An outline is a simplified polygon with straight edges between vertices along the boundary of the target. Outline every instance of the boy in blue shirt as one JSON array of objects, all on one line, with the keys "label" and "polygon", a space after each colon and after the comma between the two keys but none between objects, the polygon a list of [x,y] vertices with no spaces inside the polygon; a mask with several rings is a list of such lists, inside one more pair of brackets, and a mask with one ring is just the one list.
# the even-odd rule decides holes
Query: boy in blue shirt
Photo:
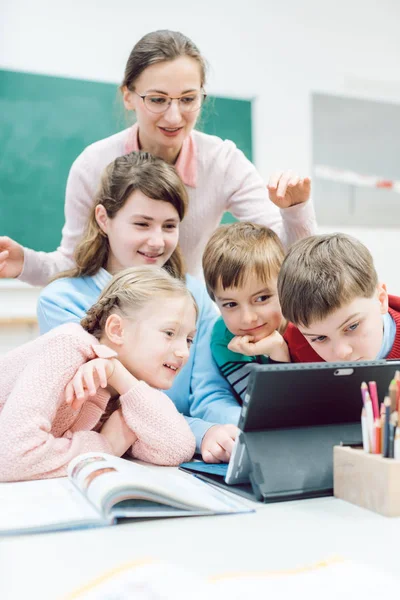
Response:
[{"label": "boy in blue shirt", "polygon": [[216,302],[221,314],[213,329],[211,340],[211,348],[213,356],[222,373],[230,383],[238,400],[242,402],[246,393],[248,378],[255,363],[282,362],[290,362],[287,346],[280,332],[285,325],[283,321],[277,291],[277,280],[279,271],[284,258],[284,251],[280,240],[273,231],[263,226],[245,222],[239,222],[233,224],[220,226],[210,238],[203,255],[203,268],[207,290],[212,300]]}]

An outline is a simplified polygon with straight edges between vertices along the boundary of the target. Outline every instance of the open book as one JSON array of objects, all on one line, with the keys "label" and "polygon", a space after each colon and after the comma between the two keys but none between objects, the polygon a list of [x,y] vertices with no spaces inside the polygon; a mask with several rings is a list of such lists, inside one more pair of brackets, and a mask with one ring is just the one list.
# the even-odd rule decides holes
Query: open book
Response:
[{"label": "open book", "polygon": [[68,467],[68,478],[0,484],[0,535],[28,533],[110,525],[123,518],[172,517],[248,512],[253,510],[248,504],[220,490],[174,468],[148,466],[103,453],[91,452],[79,456],[72,460]]}]

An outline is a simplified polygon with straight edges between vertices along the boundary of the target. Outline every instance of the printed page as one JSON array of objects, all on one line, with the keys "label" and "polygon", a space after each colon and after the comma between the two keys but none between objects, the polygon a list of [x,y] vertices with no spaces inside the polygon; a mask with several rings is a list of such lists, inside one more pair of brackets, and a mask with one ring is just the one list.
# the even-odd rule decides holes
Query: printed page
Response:
[{"label": "printed page", "polygon": [[[164,502],[179,509],[212,514],[223,513],[248,512],[252,510],[247,503],[233,495],[225,492],[213,486],[201,481],[195,477],[186,473],[180,472],[175,468],[148,466],[124,460],[119,470],[126,482],[126,486],[136,489],[139,497],[157,502]],[[131,510],[130,516],[136,516]],[[116,468],[118,459],[115,458]],[[102,485],[99,480],[98,485]]]},{"label": "printed page", "polygon": [[[106,515],[116,501],[125,501],[125,515],[130,517],[143,516],[146,509],[145,503],[135,509],[135,502],[130,503],[130,511],[126,506],[128,499],[137,498],[142,501],[150,501],[160,504],[166,504],[181,510],[193,511],[213,514],[217,513],[246,512],[250,511],[247,504],[233,496],[173,468],[148,466],[102,453],[88,453],[71,461],[68,471],[71,479],[95,506]],[[157,516],[157,511],[151,510],[151,516]]]},{"label": "printed page", "polygon": [[[120,477],[119,470],[109,461],[115,457],[106,453],[96,452],[89,452],[80,455],[71,460],[68,466],[68,476],[73,485],[84,495],[100,514],[104,514],[103,507],[104,496],[116,485],[120,482]],[[96,486],[95,483],[99,477],[102,482],[102,486]],[[113,474],[117,476],[117,483],[115,483],[115,477],[109,478],[107,474]],[[123,462],[121,459],[116,460]],[[89,489],[91,492],[89,496]]]},{"label": "printed page", "polygon": [[67,478],[59,478],[35,481],[4,483],[0,483],[0,535],[27,533],[38,531],[46,531],[94,525],[99,524],[105,524],[99,514],[87,500],[78,492]]}]

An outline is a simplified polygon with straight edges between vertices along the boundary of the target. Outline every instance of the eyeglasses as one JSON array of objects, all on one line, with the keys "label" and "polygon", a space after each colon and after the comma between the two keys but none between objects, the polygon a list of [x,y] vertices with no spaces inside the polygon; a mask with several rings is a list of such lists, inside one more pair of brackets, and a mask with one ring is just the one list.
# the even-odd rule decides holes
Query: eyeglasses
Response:
[{"label": "eyeglasses", "polygon": [[180,111],[184,113],[193,112],[200,109],[207,95],[203,92],[195,92],[178,97],[170,97],[166,95],[158,94],[151,94],[141,95],[135,91],[136,94],[143,100],[144,104],[149,111],[156,114],[160,114],[166,112],[171,105],[173,100],[177,100]]}]

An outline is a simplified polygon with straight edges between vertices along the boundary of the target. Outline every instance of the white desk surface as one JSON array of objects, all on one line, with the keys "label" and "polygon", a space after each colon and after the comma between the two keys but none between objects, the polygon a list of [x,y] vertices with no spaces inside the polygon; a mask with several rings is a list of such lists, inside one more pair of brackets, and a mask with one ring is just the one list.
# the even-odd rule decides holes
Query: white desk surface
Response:
[{"label": "white desk surface", "polygon": [[258,504],[256,513],[238,515],[151,520],[117,525],[102,529],[82,530],[0,539],[0,597],[9,600],[25,598],[58,599],[109,570],[129,561],[147,558],[157,558],[184,567],[201,576],[215,575],[235,571],[285,569],[309,565],[334,556],[349,558],[368,565],[373,565],[398,577],[400,587],[400,557],[398,551],[400,536],[400,519],[389,519],[339,500],[331,497],[266,505]]}]

